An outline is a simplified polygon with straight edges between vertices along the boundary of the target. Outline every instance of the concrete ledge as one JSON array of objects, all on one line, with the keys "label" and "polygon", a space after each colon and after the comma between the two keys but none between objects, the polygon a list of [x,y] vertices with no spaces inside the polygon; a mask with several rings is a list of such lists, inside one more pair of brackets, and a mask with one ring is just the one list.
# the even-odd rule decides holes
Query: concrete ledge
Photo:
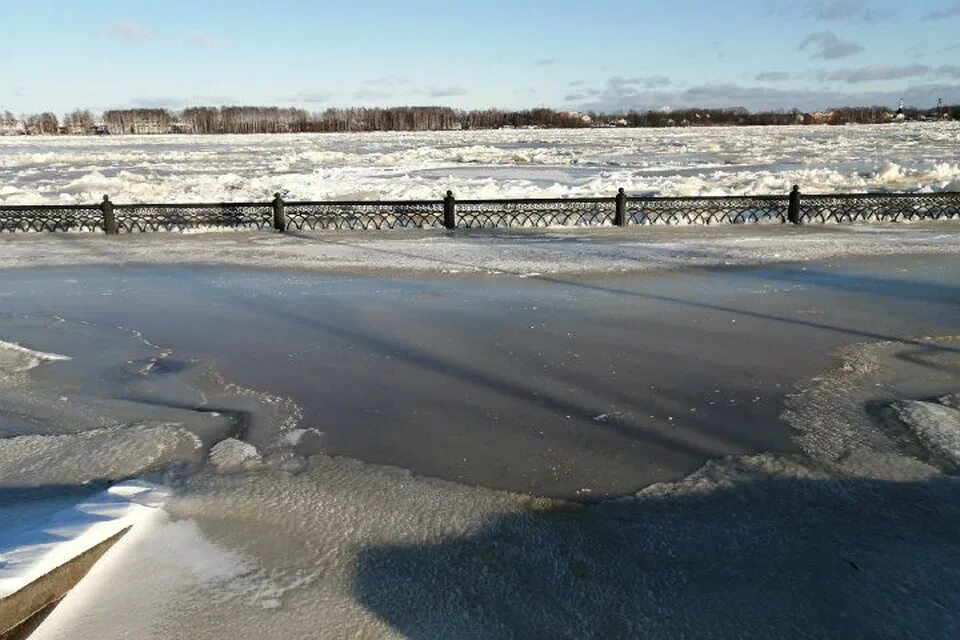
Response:
[{"label": "concrete ledge", "polygon": [[0,640],[16,640],[26,637],[36,626],[30,624],[34,618],[41,614],[45,616],[60,599],[81,580],[98,560],[123,536],[130,530],[129,526],[42,576],[14,593],[0,599]]}]

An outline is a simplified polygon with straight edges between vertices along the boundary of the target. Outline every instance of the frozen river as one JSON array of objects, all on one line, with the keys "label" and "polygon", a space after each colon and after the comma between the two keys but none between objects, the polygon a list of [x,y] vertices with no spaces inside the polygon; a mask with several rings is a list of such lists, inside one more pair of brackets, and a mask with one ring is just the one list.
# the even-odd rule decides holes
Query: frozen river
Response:
[{"label": "frozen river", "polygon": [[612,196],[621,187],[634,194],[666,195],[785,194],[794,183],[808,192],[960,190],[960,123],[912,123],[899,125],[585,130],[509,130],[453,132],[221,136],[157,136],[29,138],[0,138],[0,204],[95,202],[106,192],[117,202],[266,200],[279,191],[294,199],[435,199],[451,188],[462,198]]}]

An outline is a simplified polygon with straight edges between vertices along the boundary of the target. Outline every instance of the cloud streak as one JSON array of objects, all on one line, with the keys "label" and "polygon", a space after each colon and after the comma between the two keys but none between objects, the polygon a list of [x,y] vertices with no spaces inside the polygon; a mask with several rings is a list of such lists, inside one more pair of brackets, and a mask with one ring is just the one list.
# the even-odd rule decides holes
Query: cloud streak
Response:
[{"label": "cloud streak", "polygon": [[320,91],[318,92],[301,92],[295,95],[285,98],[284,101],[289,102],[295,102],[317,104],[327,102],[332,98],[332,93]]},{"label": "cloud streak", "polygon": [[937,20],[960,17],[960,4],[957,4],[950,7],[946,7],[932,12],[926,16],[926,20]]},{"label": "cloud streak", "polygon": [[880,81],[895,80],[926,75],[931,72],[931,67],[921,64],[898,66],[879,64],[859,68],[847,69],[841,69],[821,74],[821,80],[837,82],[843,82],[851,84]]},{"label": "cloud streak", "polygon": [[[813,111],[850,105],[877,104],[895,107],[900,97],[906,97],[912,104],[933,105],[940,96],[948,102],[960,101],[960,83],[939,83],[919,84],[887,90],[855,91],[829,88],[806,89],[725,83],[699,85],[686,88],[639,90],[628,93],[618,92],[608,84],[602,88],[576,92],[567,96],[567,106],[578,110],[619,111],[693,107],[712,108],[744,107],[755,110],[799,109],[803,111]],[[866,75],[899,75],[893,66],[883,71],[868,71]],[[847,70],[850,77],[859,77],[852,73],[859,70]]]},{"label": "cloud streak", "polygon": [[808,34],[799,46],[799,50],[811,50],[814,58],[829,59],[838,59],[848,57],[864,51],[863,47],[854,42],[842,40],[832,31],[827,30]]},{"label": "cloud streak", "polygon": [[148,29],[136,23],[128,21],[115,21],[109,25],[109,29],[110,33],[127,41],[146,41],[152,39],[153,35]]},{"label": "cloud streak", "polygon": [[761,82],[784,82],[793,79],[793,74],[788,72],[770,71],[758,72],[754,77],[755,80]]},{"label": "cloud streak", "polygon": [[467,94],[467,90],[461,86],[457,85],[452,86],[438,87],[431,87],[420,89],[417,93],[431,97],[447,97],[462,96]]},{"label": "cloud streak", "polygon": [[860,22],[873,23],[881,21],[891,16],[892,12],[873,8],[864,0],[821,0],[814,3],[807,11],[807,16],[820,21],[829,22]]},{"label": "cloud streak", "polygon": [[206,32],[201,32],[197,31],[190,34],[186,37],[186,42],[191,45],[202,48],[215,48],[223,46],[225,42],[223,38],[215,34]]}]

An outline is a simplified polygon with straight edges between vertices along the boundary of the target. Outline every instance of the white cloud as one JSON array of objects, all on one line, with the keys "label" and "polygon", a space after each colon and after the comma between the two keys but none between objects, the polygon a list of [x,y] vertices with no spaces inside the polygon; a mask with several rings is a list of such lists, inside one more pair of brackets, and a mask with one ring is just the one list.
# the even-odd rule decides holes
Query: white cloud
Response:
[{"label": "white cloud", "polygon": [[109,29],[112,34],[130,41],[144,41],[152,39],[153,35],[148,29],[136,23],[128,21],[117,21],[109,24]]},{"label": "white cloud", "polygon": [[285,101],[290,102],[315,103],[323,103],[329,101],[332,97],[332,93],[320,91],[318,92],[301,92],[293,96],[286,98]]},{"label": "white cloud", "polygon": [[186,39],[187,43],[197,47],[208,48],[214,48],[223,46],[225,42],[223,38],[215,34],[206,32],[201,32],[197,31],[188,35]]}]

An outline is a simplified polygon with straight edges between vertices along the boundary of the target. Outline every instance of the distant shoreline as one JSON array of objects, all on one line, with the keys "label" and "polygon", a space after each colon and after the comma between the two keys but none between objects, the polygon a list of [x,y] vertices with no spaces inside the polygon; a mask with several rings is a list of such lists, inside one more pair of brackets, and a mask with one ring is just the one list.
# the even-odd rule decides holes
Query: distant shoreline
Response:
[{"label": "distant shoreline", "polygon": [[16,117],[10,111],[0,112],[0,136],[25,135],[243,134],[444,131],[523,129],[578,129],[814,125],[877,124],[913,121],[926,122],[946,122],[960,120],[960,105],[940,106],[930,109],[901,108],[894,111],[882,106],[848,107],[816,112],[786,111],[751,112],[743,108],[636,111],[609,114],[592,112],[564,111],[543,108],[515,111],[493,109],[466,111],[445,107],[337,108],[312,113],[302,109],[274,107],[192,107],[177,111],[159,108],[125,109],[108,110],[97,116],[88,110],[76,110],[59,118],[51,112]]}]

